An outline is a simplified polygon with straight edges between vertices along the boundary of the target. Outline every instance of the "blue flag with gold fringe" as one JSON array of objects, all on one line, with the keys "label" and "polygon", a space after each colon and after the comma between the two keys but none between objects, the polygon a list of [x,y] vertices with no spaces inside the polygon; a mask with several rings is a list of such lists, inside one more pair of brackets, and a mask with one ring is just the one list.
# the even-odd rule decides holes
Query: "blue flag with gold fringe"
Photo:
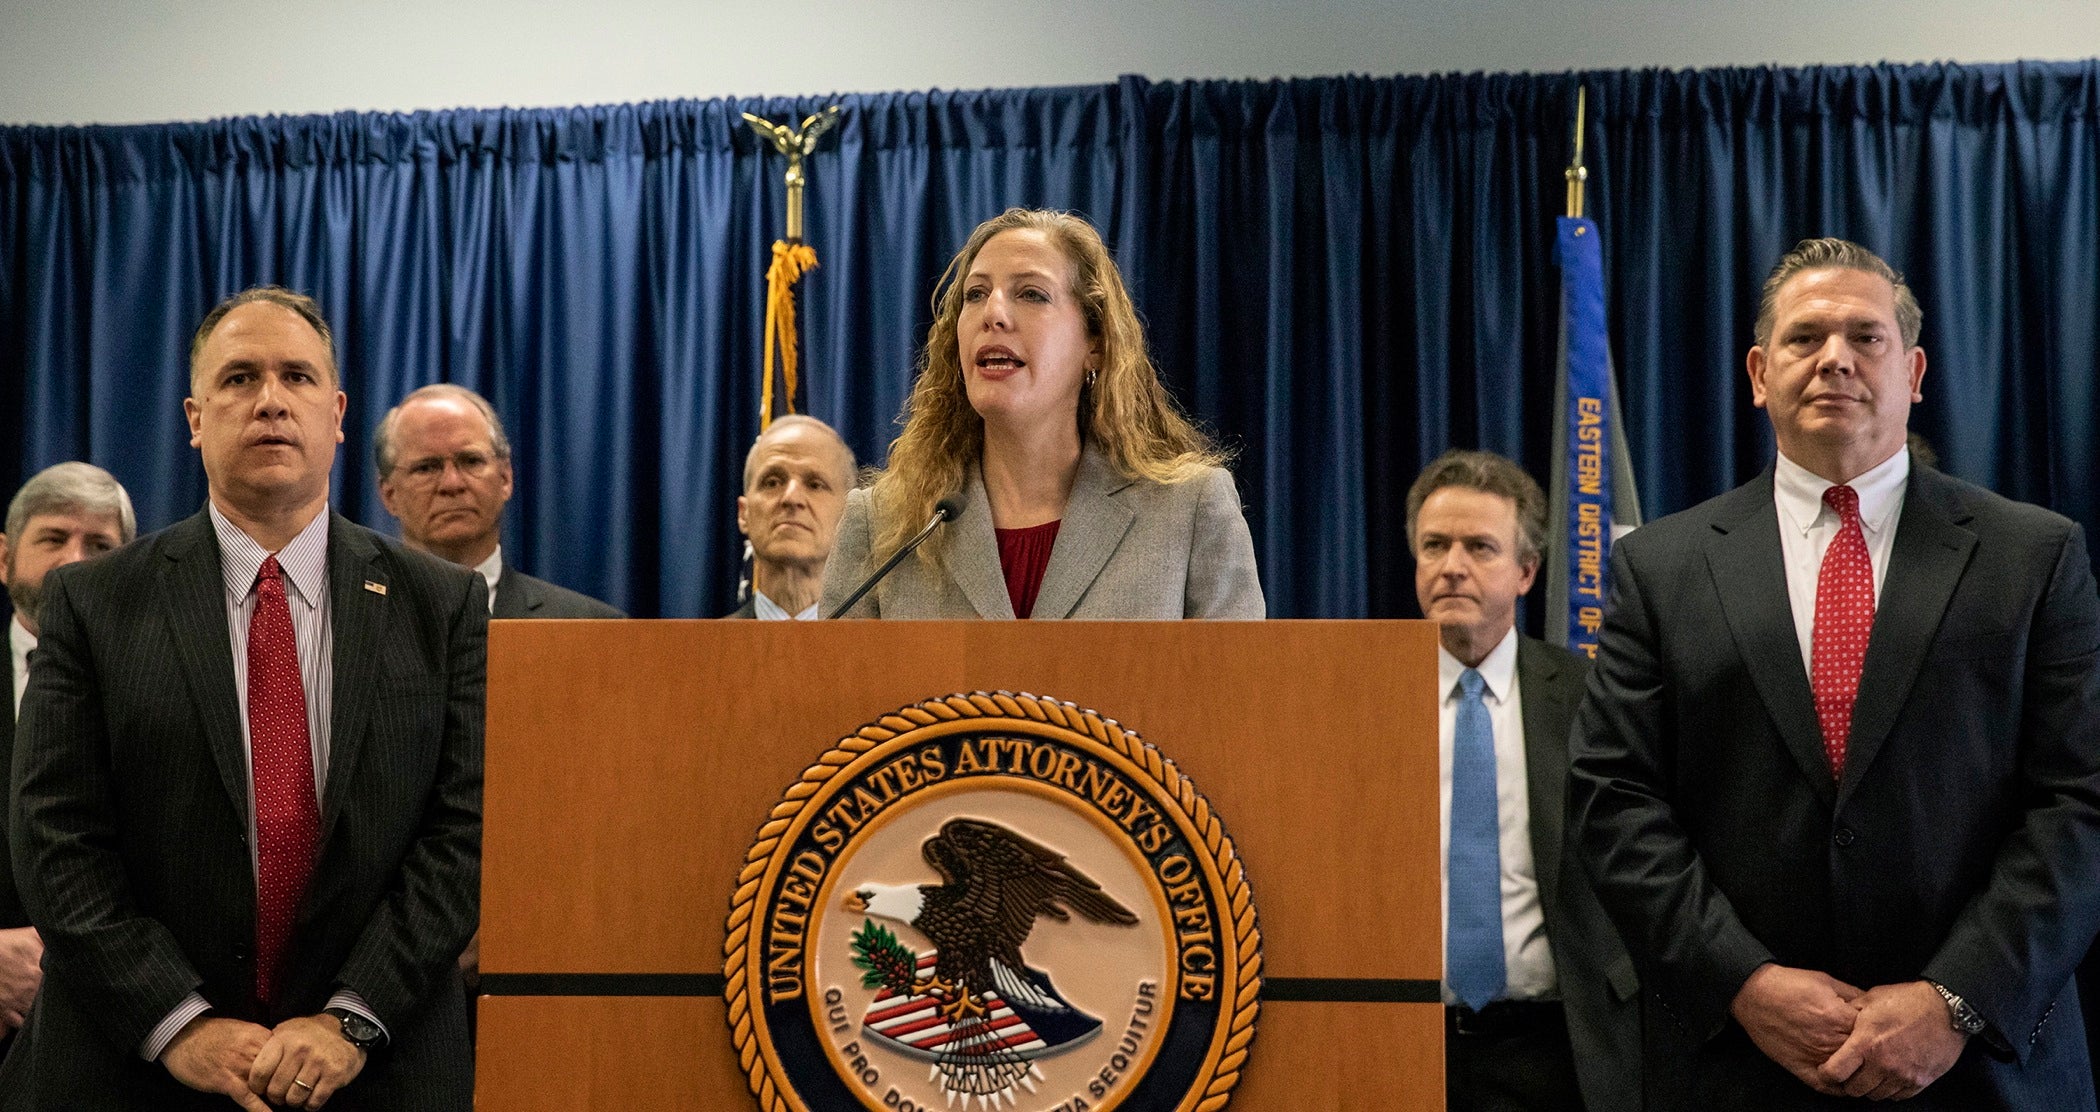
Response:
[{"label": "blue flag with gold fringe", "polygon": [[1596,225],[1585,217],[1559,217],[1556,256],[1563,278],[1562,320],[1552,479],[1549,493],[1552,546],[1548,566],[1548,640],[1594,658],[1608,592],[1609,553],[1614,538],[1640,524],[1640,513],[1615,386],[1606,323],[1602,251]]}]

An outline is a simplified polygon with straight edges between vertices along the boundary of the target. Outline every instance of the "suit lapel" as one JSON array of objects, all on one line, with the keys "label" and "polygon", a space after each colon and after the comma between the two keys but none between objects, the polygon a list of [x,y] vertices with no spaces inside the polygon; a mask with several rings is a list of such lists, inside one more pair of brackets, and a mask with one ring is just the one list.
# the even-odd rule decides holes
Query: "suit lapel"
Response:
[{"label": "suit lapel", "polygon": [[1949,486],[1936,471],[1913,466],[1883,588],[1865,659],[1848,741],[1839,799],[1848,796],[1879,751],[1905,702],[1954,591],[1973,552],[1977,537],[1964,527],[1969,515],[1949,496]]},{"label": "suit lapel", "polygon": [[1536,876],[1540,885],[1543,907],[1557,909],[1568,761],[1565,725],[1574,717],[1570,701],[1574,696],[1566,662],[1520,636],[1517,647],[1517,669],[1528,782],[1530,830]]},{"label": "suit lapel", "polygon": [[491,616],[495,618],[525,618],[541,604],[536,583],[519,574],[505,559],[496,587],[495,606]]},{"label": "suit lapel", "polygon": [[1101,454],[1090,446],[1083,451],[1077,475],[1034,606],[1033,617],[1055,619],[1068,618],[1112,556],[1134,522],[1134,511],[1112,496],[1131,483],[1116,473]]},{"label": "suit lapel", "polygon": [[1774,500],[1772,471],[1769,467],[1759,479],[1736,490],[1717,511],[1713,526],[1718,534],[1708,545],[1707,559],[1717,597],[1739,653],[1789,752],[1825,803],[1834,803],[1836,794],[1793,619]]},{"label": "suit lapel", "polygon": [[367,588],[368,583],[386,587],[390,582],[371,538],[339,515],[330,514],[328,568],[333,646],[333,689],[327,777],[322,806],[322,829],[324,841],[343,805],[365,736],[376,685],[377,640],[387,615],[388,595]]},{"label": "suit lapel", "polygon": [[945,545],[940,558],[947,573],[964,595],[981,619],[1011,619],[1015,617],[998,558],[997,542],[988,499],[979,468],[968,467],[963,493],[964,511],[951,527],[958,531]]},{"label": "suit lapel", "polygon": [[227,795],[246,826],[250,821],[247,759],[242,735],[219,549],[207,509],[173,527],[161,550],[168,563],[161,584],[168,600],[163,609],[178,662]]}]

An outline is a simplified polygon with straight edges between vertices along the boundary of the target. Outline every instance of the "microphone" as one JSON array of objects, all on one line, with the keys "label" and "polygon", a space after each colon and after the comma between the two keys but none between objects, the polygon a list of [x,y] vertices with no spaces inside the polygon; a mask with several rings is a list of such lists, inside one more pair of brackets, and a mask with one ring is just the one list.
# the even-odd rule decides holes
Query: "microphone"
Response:
[{"label": "microphone", "polygon": [[861,584],[840,606],[827,616],[827,620],[839,618],[850,610],[906,557],[925,541],[941,524],[957,519],[964,509],[960,497],[950,495],[939,500],[934,507],[933,515],[924,528]]}]

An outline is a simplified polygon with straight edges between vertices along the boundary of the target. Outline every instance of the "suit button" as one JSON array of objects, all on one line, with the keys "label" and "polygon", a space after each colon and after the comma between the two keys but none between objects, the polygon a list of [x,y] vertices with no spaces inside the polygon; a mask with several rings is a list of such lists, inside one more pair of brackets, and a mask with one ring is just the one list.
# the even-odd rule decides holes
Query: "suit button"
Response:
[{"label": "suit button", "polygon": [[231,957],[237,962],[245,963],[251,960],[252,954],[251,948],[247,944],[237,943],[231,948]]},{"label": "suit button", "polygon": [[1849,827],[1841,827],[1835,832],[1834,841],[1838,846],[1843,847],[1851,845],[1856,839],[1856,833]]}]

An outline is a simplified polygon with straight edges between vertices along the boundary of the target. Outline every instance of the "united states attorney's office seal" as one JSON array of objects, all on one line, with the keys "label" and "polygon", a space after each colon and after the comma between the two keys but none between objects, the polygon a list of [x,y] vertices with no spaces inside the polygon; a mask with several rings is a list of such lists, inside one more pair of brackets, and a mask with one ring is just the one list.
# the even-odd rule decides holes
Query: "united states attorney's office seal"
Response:
[{"label": "united states attorney's office seal", "polygon": [[734,1043],[758,1105],[767,1112],[1008,1108],[1029,1112],[1208,1112],[1225,1106],[1245,1064],[1258,1012],[1261,959],[1255,912],[1243,866],[1216,813],[1174,765],[1120,723],[1056,700],[1003,692],[948,696],[897,710],[841,740],[791,786],[762,827],[740,874],[725,941],[725,995]]}]

